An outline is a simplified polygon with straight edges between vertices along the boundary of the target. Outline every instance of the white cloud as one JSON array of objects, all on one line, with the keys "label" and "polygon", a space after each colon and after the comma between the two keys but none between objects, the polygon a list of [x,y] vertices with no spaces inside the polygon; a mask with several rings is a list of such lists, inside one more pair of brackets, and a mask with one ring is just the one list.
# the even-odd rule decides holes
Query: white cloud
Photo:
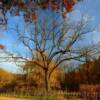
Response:
[{"label": "white cloud", "polygon": [[15,73],[19,73],[23,70],[14,63],[12,62],[3,62],[1,63],[0,64],[0,68],[6,69],[7,71]]}]

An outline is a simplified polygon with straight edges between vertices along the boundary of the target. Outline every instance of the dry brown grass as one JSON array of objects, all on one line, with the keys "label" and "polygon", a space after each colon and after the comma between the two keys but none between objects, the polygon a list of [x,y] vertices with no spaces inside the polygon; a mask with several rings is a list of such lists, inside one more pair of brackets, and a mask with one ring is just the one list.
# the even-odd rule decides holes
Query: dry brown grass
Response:
[{"label": "dry brown grass", "polygon": [[27,99],[23,99],[10,97],[0,97],[0,100],[29,100]]},{"label": "dry brown grass", "polygon": [[81,100],[81,99],[74,97],[70,99],[67,100]]},{"label": "dry brown grass", "polygon": [[65,95],[61,93],[60,95],[59,93],[55,95],[55,100],[68,100],[63,96]]}]

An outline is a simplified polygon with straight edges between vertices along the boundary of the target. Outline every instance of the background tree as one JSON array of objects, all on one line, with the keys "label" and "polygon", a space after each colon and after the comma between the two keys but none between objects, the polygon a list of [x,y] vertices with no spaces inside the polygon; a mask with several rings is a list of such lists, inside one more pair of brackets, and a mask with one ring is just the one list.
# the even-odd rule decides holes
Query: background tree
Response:
[{"label": "background tree", "polygon": [[100,78],[99,80],[100,72],[99,74],[100,68],[100,58],[96,59],[91,62],[90,61],[91,67],[90,71],[91,79],[91,83],[96,84],[100,84]]},{"label": "background tree", "polygon": [[8,92],[12,92],[14,90],[14,86],[13,82],[14,78],[15,75],[9,72],[7,72],[7,71],[0,68],[0,93]]},{"label": "background tree", "polygon": [[[99,77],[98,79],[99,75],[99,66],[98,62],[99,64],[99,59],[96,59],[92,61],[87,62],[89,63],[85,63],[81,65],[80,66],[79,72],[81,76],[81,80],[82,78],[81,82],[83,84],[99,84]],[[88,67],[88,68],[87,69],[87,67]]]}]

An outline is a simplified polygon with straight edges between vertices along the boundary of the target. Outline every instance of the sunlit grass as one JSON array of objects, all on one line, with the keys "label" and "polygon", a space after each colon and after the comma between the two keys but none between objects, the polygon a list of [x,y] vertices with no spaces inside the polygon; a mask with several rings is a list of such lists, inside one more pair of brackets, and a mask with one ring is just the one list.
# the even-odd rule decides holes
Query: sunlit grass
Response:
[{"label": "sunlit grass", "polygon": [[[0,97],[0,100],[30,100],[28,99],[23,99],[19,98],[7,97]],[[34,99],[33,98],[33,100],[34,100]]]},{"label": "sunlit grass", "polygon": [[26,97],[21,98],[15,97],[8,97],[0,96],[0,100],[81,100],[81,99],[74,97],[70,99],[67,99],[62,96],[50,97],[44,97],[38,96],[30,97],[24,98]]}]

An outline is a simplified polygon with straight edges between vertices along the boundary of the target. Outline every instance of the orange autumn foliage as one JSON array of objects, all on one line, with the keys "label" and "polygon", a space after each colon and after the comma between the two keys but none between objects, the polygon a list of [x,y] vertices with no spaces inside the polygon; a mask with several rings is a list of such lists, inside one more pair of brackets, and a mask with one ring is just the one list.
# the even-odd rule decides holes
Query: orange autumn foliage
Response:
[{"label": "orange autumn foliage", "polygon": [[4,49],[6,47],[4,45],[0,44],[0,49]]},{"label": "orange autumn foliage", "polygon": [[[39,7],[42,9],[47,9],[51,7],[52,11],[57,11],[58,13],[59,9],[62,13],[62,17],[65,18],[66,18],[66,15],[67,13],[72,11],[73,10],[73,6],[76,4],[77,0],[60,0],[62,1],[58,0],[45,0],[41,1],[43,0],[37,1],[26,1],[28,2],[15,0],[13,2],[17,5],[22,9],[26,11],[25,12],[27,12],[27,10],[29,12],[33,12],[31,13],[30,14],[30,15],[32,19],[32,20],[36,22],[38,18],[35,10],[37,9],[34,9],[38,6]],[[28,10],[30,9],[33,11],[29,11]],[[26,16],[27,17],[30,17],[28,16],[27,15],[27,13]]]},{"label": "orange autumn foliage", "polygon": [[37,16],[35,12],[33,12],[32,15],[32,19],[34,22],[37,21]]}]

